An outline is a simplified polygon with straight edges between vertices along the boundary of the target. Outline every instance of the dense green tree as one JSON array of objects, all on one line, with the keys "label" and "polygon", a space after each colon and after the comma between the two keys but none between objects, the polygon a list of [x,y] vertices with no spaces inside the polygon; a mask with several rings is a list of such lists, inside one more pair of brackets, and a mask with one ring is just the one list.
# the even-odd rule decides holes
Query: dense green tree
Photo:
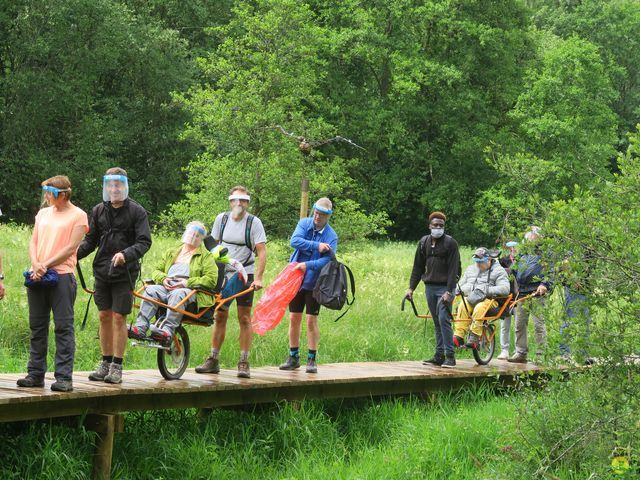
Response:
[{"label": "dense green tree", "polygon": [[[358,187],[348,174],[349,161],[333,154],[327,156],[315,148],[307,156],[300,151],[298,136],[318,141],[336,134],[335,128],[318,115],[318,105],[324,101],[318,84],[326,74],[326,62],[320,52],[327,49],[327,30],[315,22],[313,13],[308,7],[293,0],[263,0],[252,5],[244,4],[235,6],[233,20],[213,32],[222,39],[220,46],[199,64],[209,83],[192,89],[188,95],[178,97],[194,117],[186,130],[185,137],[201,144],[206,151],[189,166],[189,180],[186,199],[173,207],[165,221],[184,223],[195,217],[211,223],[217,213],[227,208],[227,191],[235,184],[246,184],[254,194],[252,209],[263,221],[272,234],[287,235],[292,231],[298,216],[300,180],[307,177],[311,184],[311,198],[326,194],[336,202],[338,212],[366,219],[354,199],[344,195]],[[385,216],[381,213],[360,224],[366,227],[359,235],[377,231],[385,225]]]},{"label": "dense green tree", "polygon": [[574,186],[589,187],[596,178],[606,179],[611,176],[608,168],[610,159],[615,153],[616,137],[616,117],[611,107],[616,96],[596,46],[577,37],[564,40],[545,33],[540,43],[540,62],[527,73],[526,85],[509,115],[515,122],[512,128],[506,129],[497,137],[502,144],[487,149],[490,164],[501,174],[501,179],[483,193],[476,205],[476,223],[485,227],[510,217],[510,226],[520,230],[528,223],[539,216],[547,203],[555,199],[567,199],[573,195]]},{"label": "dense green tree", "polygon": [[194,152],[190,144],[177,140],[186,116],[171,99],[169,91],[186,88],[190,80],[190,64],[187,59],[185,42],[174,31],[165,29],[153,22],[143,23],[124,5],[110,0],[71,0],[23,1],[2,2],[0,9],[0,139],[0,203],[7,215],[21,221],[31,221],[39,199],[38,185],[41,180],[55,174],[67,174],[71,177],[76,201],[86,208],[100,199],[100,179],[106,167],[116,164],[127,169],[133,181],[133,195],[155,214],[181,192],[181,165],[185,165]]},{"label": "dense green tree", "polygon": [[496,133],[509,120],[505,117],[521,90],[522,78],[532,47],[527,31],[527,12],[518,1],[480,2],[450,0],[434,1],[359,2],[312,1],[324,24],[331,29],[331,49],[327,58],[329,75],[322,81],[327,101],[322,104],[324,117],[367,147],[369,154],[363,158],[354,174],[359,184],[371,185],[357,197],[368,211],[385,209],[392,213],[394,226],[391,231],[401,238],[414,238],[425,229],[425,214],[436,208],[448,212],[452,232],[463,242],[479,241],[478,233],[471,221],[475,196],[494,181],[496,174],[483,162],[483,149]]},{"label": "dense green tree", "polygon": [[563,2],[544,0],[536,3],[535,23],[541,28],[547,29],[565,38],[577,35],[598,46],[606,68],[618,95],[613,105],[614,110],[618,116],[620,143],[626,145],[626,133],[632,130],[640,117],[640,3],[636,0],[617,0],[613,1],[591,0],[578,0],[570,2]]}]

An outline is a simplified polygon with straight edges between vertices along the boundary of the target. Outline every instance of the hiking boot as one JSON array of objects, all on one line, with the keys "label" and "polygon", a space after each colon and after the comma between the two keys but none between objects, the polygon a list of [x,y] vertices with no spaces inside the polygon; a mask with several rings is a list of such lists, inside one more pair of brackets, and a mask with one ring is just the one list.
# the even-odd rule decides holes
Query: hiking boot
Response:
[{"label": "hiking boot", "polygon": [[509,358],[509,354],[507,350],[502,350],[500,354],[497,357],[498,360],[506,360]]},{"label": "hiking boot", "polygon": [[146,338],[147,329],[140,325],[129,325],[127,326],[128,334],[128,338],[131,339],[135,339],[140,340]]},{"label": "hiking boot", "polygon": [[247,361],[242,361],[242,360],[238,362],[238,369],[237,376],[241,378],[250,378],[250,371],[249,362]]},{"label": "hiking boot", "polygon": [[314,359],[308,359],[306,369],[306,373],[317,373],[317,367],[316,360]]},{"label": "hiking boot", "polygon": [[210,373],[217,374],[220,372],[219,359],[215,359],[211,356],[209,356],[205,359],[204,363],[200,365],[195,368],[195,372],[201,374],[205,374]]},{"label": "hiking boot", "polygon": [[516,353],[511,357],[506,360],[511,363],[520,363],[524,364],[527,363],[527,356],[524,354]]},{"label": "hiking boot", "polygon": [[20,379],[16,382],[18,387],[30,388],[37,387],[44,387],[44,378],[36,377],[32,375],[28,375],[25,377]]},{"label": "hiking boot", "polygon": [[445,356],[442,354],[436,353],[433,357],[429,359],[423,360],[423,365],[431,364],[432,365],[438,366],[442,366],[445,360]]},{"label": "hiking boot", "polygon": [[109,368],[109,372],[107,376],[105,376],[104,381],[111,384],[118,384],[122,383],[122,372],[123,368],[121,364],[111,363]]},{"label": "hiking boot", "polygon": [[454,356],[447,356],[443,362],[441,366],[444,368],[454,368],[456,365],[456,361]]},{"label": "hiking boot", "polygon": [[472,333],[469,334],[467,342],[465,345],[467,348],[476,349],[477,349],[479,345],[480,337],[472,332]]},{"label": "hiking boot", "polygon": [[63,392],[69,392],[73,391],[73,387],[72,382],[71,380],[57,380],[51,385],[51,389],[52,391]]},{"label": "hiking boot", "polygon": [[88,377],[90,381],[104,381],[105,377],[108,376],[110,363],[104,360],[100,362],[96,368],[96,371],[92,372]]},{"label": "hiking boot", "polygon": [[465,346],[465,343],[464,338],[460,337],[461,336],[454,335],[453,338],[453,342],[454,346],[460,348]]},{"label": "hiking boot", "polygon": [[171,332],[165,329],[156,327],[155,325],[151,325],[150,330],[151,334],[150,335],[151,339],[156,341],[163,345],[169,345],[171,340],[172,334]]},{"label": "hiking boot", "polygon": [[294,370],[300,367],[300,360],[299,356],[294,357],[290,355],[289,355],[286,361],[282,364],[279,367],[280,370]]}]

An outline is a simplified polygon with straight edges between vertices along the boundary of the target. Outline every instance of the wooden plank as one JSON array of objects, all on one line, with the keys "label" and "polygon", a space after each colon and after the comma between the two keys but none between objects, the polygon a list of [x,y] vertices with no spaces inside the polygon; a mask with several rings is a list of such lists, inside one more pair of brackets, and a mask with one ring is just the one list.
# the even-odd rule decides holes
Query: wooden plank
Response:
[{"label": "wooden plank", "polygon": [[190,368],[179,381],[166,381],[154,370],[132,370],[124,372],[122,384],[117,385],[88,381],[88,372],[75,372],[74,377],[74,391],[67,393],[50,392],[50,385],[54,380],[51,374],[47,374],[45,389],[20,389],[15,386],[15,379],[20,378],[19,374],[0,374],[0,421],[24,420],[96,413],[116,413],[125,411],[176,408],[208,408],[310,398],[332,398],[429,392],[449,388],[457,388],[470,382],[502,382],[512,380],[516,375],[545,373],[543,369],[534,365],[497,362],[488,366],[477,366],[473,360],[461,360],[456,368],[450,370],[423,364],[419,361],[379,362],[360,362],[319,365],[318,374],[307,374],[303,367],[293,371],[282,371],[274,366],[254,368],[250,379],[238,379],[236,370],[226,369],[215,375],[197,374]]}]

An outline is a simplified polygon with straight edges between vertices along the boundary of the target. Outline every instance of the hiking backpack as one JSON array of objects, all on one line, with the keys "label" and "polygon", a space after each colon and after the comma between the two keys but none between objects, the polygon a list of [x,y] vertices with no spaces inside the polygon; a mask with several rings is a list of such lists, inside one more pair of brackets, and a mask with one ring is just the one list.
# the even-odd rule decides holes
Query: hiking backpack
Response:
[{"label": "hiking backpack", "polygon": [[[342,309],[345,304],[352,305],[355,299],[355,283],[353,273],[348,267],[337,260],[333,251],[331,251],[331,261],[322,268],[312,294],[314,299],[321,305],[329,309],[336,310]],[[351,296],[351,300],[348,299],[348,283],[350,283]],[[336,321],[343,317],[347,313],[348,309],[335,320]]]}]

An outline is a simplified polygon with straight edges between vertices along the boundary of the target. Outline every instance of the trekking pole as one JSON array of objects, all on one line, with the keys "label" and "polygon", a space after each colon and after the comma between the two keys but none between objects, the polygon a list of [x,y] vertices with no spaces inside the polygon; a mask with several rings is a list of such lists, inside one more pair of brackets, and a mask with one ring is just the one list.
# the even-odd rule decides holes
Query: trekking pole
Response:
[{"label": "trekking pole", "polygon": [[466,311],[469,316],[473,315],[471,314],[473,313],[469,310],[469,306],[466,301],[465,296],[458,282],[457,285],[461,297]]},{"label": "trekking pole", "polygon": [[94,291],[90,290],[86,287],[86,283],[79,262],[77,262],[76,267],[81,286],[84,291],[90,294],[85,311],[85,312],[81,326],[81,330],[85,329],[88,316],[89,309],[92,297],[93,297]]}]

